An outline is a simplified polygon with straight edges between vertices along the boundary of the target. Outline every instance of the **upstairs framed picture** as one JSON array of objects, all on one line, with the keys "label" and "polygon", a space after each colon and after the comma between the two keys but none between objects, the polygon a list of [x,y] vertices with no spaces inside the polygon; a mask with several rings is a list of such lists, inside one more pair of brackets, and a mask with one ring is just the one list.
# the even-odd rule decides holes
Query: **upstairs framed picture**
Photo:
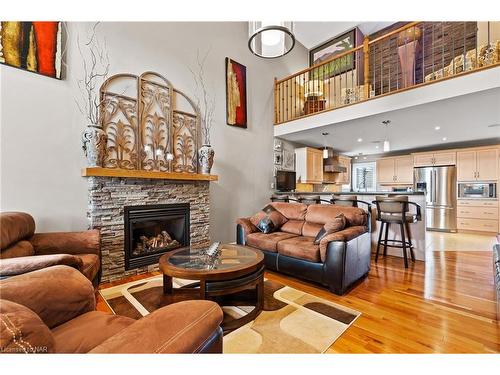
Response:
[{"label": "upstairs framed picture", "polygon": [[228,125],[244,128],[247,128],[247,106],[246,83],[246,67],[229,58],[226,57],[225,61],[226,71],[226,119]]},{"label": "upstairs framed picture", "polygon": [[[357,29],[353,29],[345,33],[336,37],[309,51],[309,62],[311,67],[330,59],[337,55],[352,49],[356,46]],[[355,64],[356,62],[352,54],[348,54],[341,58],[336,60],[335,60],[312,72],[315,79],[327,79],[351,70],[355,68]]]},{"label": "upstairs framed picture", "polygon": [[54,21],[24,22],[11,21],[2,21],[0,24],[0,63],[13,67],[25,70],[61,80],[62,56],[61,44],[62,38],[62,22]]}]

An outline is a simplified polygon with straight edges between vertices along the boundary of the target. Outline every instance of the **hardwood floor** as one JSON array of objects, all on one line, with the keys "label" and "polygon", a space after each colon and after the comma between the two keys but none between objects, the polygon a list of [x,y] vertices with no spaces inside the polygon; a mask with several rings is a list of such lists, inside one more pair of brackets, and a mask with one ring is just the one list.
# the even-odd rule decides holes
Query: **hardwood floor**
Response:
[{"label": "hardwood floor", "polygon": [[[344,296],[336,296],[326,289],[297,279],[272,272],[265,272],[268,278],[357,310],[363,313],[346,332],[327,350],[330,353],[500,353],[500,324],[496,319],[496,298],[493,284],[492,251],[473,251],[439,252],[427,252],[427,262],[417,262],[405,270],[401,258],[390,257],[379,259],[378,265],[373,262],[369,277]],[[109,311],[108,307],[98,296],[98,310]],[[126,282],[153,275],[148,274],[121,281]]]}]

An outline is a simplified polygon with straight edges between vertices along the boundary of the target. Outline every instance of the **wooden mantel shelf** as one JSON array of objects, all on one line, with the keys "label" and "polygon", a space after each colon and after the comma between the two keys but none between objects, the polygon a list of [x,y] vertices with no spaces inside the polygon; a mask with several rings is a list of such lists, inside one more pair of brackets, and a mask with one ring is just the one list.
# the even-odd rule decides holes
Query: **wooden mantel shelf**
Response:
[{"label": "wooden mantel shelf", "polygon": [[110,177],[131,178],[154,179],[172,180],[191,181],[218,181],[218,175],[212,175],[188,173],[165,172],[138,170],[129,170],[114,168],[91,167],[82,169],[82,177]]}]

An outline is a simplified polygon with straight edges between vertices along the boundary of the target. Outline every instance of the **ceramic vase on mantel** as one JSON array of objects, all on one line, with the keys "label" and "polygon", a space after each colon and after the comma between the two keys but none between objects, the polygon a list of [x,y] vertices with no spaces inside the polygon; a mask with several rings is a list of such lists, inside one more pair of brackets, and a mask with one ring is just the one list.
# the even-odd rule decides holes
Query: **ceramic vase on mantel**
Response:
[{"label": "ceramic vase on mantel", "polygon": [[202,145],[198,152],[198,156],[200,169],[201,174],[210,174],[213,163],[215,153],[211,145],[203,144],[205,145]]},{"label": "ceramic vase on mantel", "polygon": [[102,167],[105,154],[105,148],[107,140],[106,133],[98,126],[92,125],[88,125],[84,131],[82,137],[82,147],[84,151],[87,161],[87,167]]}]

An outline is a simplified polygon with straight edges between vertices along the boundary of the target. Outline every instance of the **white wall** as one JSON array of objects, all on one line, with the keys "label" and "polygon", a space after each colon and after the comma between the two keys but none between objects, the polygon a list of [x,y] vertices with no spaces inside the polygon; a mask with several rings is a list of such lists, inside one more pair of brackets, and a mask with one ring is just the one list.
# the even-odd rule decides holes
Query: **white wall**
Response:
[{"label": "white wall", "polygon": [[[216,151],[213,173],[219,175],[219,182],[211,184],[211,239],[227,241],[235,239],[235,217],[252,214],[268,200],[272,180],[273,140],[273,79],[282,77],[307,66],[307,51],[298,43],[292,53],[281,59],[266,60],[253,56],[247,48],[247,23],[235,23],[104,23],[99,26],[99,35],[106,37],[112,70],[111,74],[126,72],[137,74],[150,70],[158,72],[171,81],[174,86],[192,96],[194,91],[194,82],[187,66],[195,67],[197,48],[203,53],[210,47],[210,53],[206,64],[207,78],[217,98],[216,120],[212,132],[212,144]],[[80,169],[85,166],[80,140],[82,130],[86,124],[74,105],[75,87],[74,78],[80,76],[81,65],[75,43],[76,34],[84,32],[90,25],[70,23],[68,27],[69,35],[67,50],[68,71],[65,80],[60,81],[4,66],[0,67],[1,97],[1,209],[27,211],[35,217],[38,231],[56,231],[86,229],[87,182],[80,174]],[[248,129],[241,129],[227,126],[225,116],[225,70],[224,59],[227,56],[247,66]]]}]

